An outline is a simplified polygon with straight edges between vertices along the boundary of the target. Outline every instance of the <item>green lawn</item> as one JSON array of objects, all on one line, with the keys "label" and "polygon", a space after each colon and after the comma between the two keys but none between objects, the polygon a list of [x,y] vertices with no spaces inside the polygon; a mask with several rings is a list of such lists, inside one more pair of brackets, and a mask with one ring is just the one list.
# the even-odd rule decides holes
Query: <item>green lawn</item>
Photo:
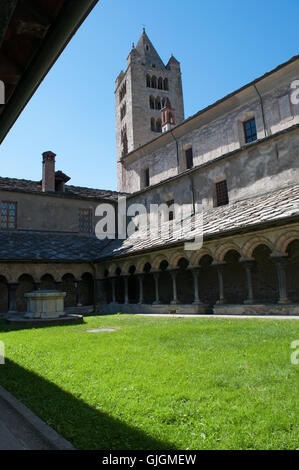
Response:
[{"label": "green lawn", "polygon": [[[0,383],[60,433],[80,449],[181,449],[299,449],[298,406],[299,365],[291,365],[291,341],[299,339],[299,320],[264,320],[155,318],[124,315],[86,317],[86,324],[26,329],[17,329],[0,324],[0,338],[6,345],[6,365],[0,365]],[[87,328],[116,328],[117,332],[87,333]]]}]

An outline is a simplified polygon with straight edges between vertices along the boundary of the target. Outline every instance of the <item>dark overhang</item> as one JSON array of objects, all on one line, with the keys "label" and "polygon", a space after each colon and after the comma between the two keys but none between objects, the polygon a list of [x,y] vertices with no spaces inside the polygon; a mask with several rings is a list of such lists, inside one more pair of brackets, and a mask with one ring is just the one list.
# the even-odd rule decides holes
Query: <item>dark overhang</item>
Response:
[{"label": "dark overhang", "polygon": [[1,143],[36,90],[46,75],[58,58],[72,37],[99,0],[5,0],[0,3],[0,78],[5,84],[5,103],[0,105],[0,143]]}]

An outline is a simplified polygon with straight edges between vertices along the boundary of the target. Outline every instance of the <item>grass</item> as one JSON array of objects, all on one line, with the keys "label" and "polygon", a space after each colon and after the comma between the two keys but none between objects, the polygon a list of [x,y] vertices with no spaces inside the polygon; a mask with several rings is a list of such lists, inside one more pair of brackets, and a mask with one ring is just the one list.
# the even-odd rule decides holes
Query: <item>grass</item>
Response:
[{"label": "grass", "polygon": [[[6,343],[6,364],[0,367],[0,383],[79,449],[165,449],[295,449],[299,447],[298,404],[299,365],[291,365],[291,342],[299,338],[299,322],[295,320],[264,320],[155,318],[124,315],[86,317],[86,324],[26,329],[13,328],[0,323],[0,339]],[[116,328],[116,332],[86,333],[87,328]]]}]

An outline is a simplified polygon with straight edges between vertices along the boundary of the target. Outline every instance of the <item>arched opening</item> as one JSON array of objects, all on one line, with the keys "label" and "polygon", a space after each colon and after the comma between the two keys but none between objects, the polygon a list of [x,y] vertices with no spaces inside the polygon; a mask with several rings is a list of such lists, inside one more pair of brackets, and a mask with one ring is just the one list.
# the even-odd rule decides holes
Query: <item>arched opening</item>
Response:
[{"label": "arched opening", "polygon": [[153,109],[155,109],[155,100],[153,96],[150,96],[149,99],[150,108]]},{"label": "arched opening", "polygon": [[206,254],[200,259],[199,266],[200,267],[199,272],[198,278],[199,286],[199,296],[202,301],[207,304],[211,307],[216,303],[219,297],[218,278],[216,268],[212,265],[213,259],[210,255]]},{"label": "arched opening", "polygon": [[72,307],[76,306],[76,290],[75,279],[73,275],[69,273],[66,273],[62,278],[62,284],[61,289],[62,287],[62,292],[66,292],[65,302],[64,300],[65,307]]},{"label": "arched opening", "polygon": [[162,123],[160,119],[157,119],[156,124],[156,132],[162,132]]},{"label": "arched opening", "polygon": [[253,254],[253,258],[255,259],[256,263],[252,271],[253,289],[254,297],[256,302],[265,303],[276,303],[278,299],[278,281],[276,269],[275,265],[273,261],[270,257],[271,251],[269,247],[265,245],[259,245],[254,249]]},{"label": "arched opening", "polygon": [[154,133],[156,130],[155,119],[153,118],[151,118],[151,129]]},{"label": "arched opening", "polygon": [[139,291],[139,283],[138,278],[135,273],[136,272],[136,268],[133,264],[129,269],[128,286],[128,291],[129,303],[135,304],[138,303]]},{"label": "arched opening", "polygon": [[164,90],[168,91],[169,89],[169,83],[167,78],[165,78],[164,81]]},{"label": "arched opening", "polygon": [[157,88],[157,80],[156,76],[153,76],[151,80],[151,87],[155,89]]},{"label": "arched opening", "polygon": [[160,110],[161,110],[161,99],[158,95],[158,97],[156,97],[155,102],[155,109]]},{"label": "arched opening", "polygon": [[146,75],[146,86],[150,88],[151,86],[151,79],[150,75]]},{"label": "arched opening", "polygon": [[121,269],[119,268],[117,268],[115,274],[116,274],[115,283],[115,290],[116,302],[119,303],[124,303],[125,299],[125,291],[124,280],[122,276],[121,275]]},{"label": "arched opening", "polygon": [[18,286],[16,292],[16,307],[17,311],[24,312],[26,312],[27,308],[27,303],[24,294],[35,290],[35,284],[33,279],[30,275],[26,274],[22,274],[24,275],[21,275],[18,281]]},{"label": "arched opening", "polygon": [[169,265],[169,263],[165,260],[164,260],[160,263],[159,270],[160,268],[159,279],[159,298],[162,304],[168,304],[172,301],[173,297],[172,279],[170,273],[167,269]]},{"label": "arched opening", "polygon": [[89,306],[93,305],[94,301],[94,282],[93,277],[91,273],[84,273],[82,276],[81,280],[80,289],[81,304],[84,306]]},{"label": "arched opening", "polygon": [[162,90],[163,88],[163,80],[161,76],[158,80],[158,89]]},{"label": "arched opening", "polygon": [[287,249],[288,257],[288,263],[286,267],[287,289],[287,294],[289,299],[293,302],[299,302],[299,240],[294,240],[289,244]]},{"label": "arched opening", "polygon": [[224,257],[224,263],[225,261],[223,276],[223,281],[225,302],[231,304],[240,304],[244,302],[247,298],[247,287],[246,272],[243,266],[239,262],[241,255],[235,250],[229,250]]},{"label": "arched opening", "polygon": [[155,283],[153,275],[151,272],[151,267],[150,263],[146,263],[144,267],[143,289],[144,295],[144,303],[147,304],[152,304],[155,300]]},{"label": "arched opening", "polygon": [[8,310],[8,287],[6,278],[4,276],[0,276],[0,312],[3,313],[7,312]]},{"label": "arched opening", "polygon": [[178,269],[176,279],[178,299],[183,304],[191,304],[194,300],[194,285],[193,276],[191,271],[187,269],[190,262],[185,258],[181,258],[178,262]]},{"label": "arched opening", "polygon": [[43,290],[56,290],[56,285],[53,276],[49,274],[46,274],[42,276],[40,284],[40,289]]}]

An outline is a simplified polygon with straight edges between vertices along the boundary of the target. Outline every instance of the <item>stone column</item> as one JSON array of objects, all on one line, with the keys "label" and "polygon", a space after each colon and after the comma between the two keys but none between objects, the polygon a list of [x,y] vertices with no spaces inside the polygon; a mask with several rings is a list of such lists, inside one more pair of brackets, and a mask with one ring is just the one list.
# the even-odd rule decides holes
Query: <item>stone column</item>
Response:
[{"label": "stone column", "polygon": [[218,276],[219,290],[219,300],[215,303],[220,304],[225,304],[224,291],[223,280],[223,276],[224,264],[217,264],[216,267]]},{"label": "stone column", "polygon": [[194,299],[193,304],[195,305],[199,305],[203,303],[200,299],[199,296],[198,279],[199,269],[201,268],[190,268],[193,276],[194,284]]},{"label": "stone column", "polygon": [[41,283],[42,282],[38,281],[36,282],[35,283],[35,290],[40,290],[41,288]]},{"label": "stone column", "polygon": [[111,278],[112,292],[112,303],[116,303],[116,280],[115,278]]},{"label": "stone column", "polygon": [[247,298],[244,302],[244,304],[252,304],[255,302],[254,299],[253,291],[252,276],[252,270],[254,266],[255,262],[254,260],[250,260],[246,261],[243,261],[242,263],[244,267],[246,272],[247,284],[247,289],[248,291]]},{"label": "stone column", "polygon": [[77,307],[81,307],[82,306],[81,301],[81,280],[77,280],[75,283],[76,291],[76,305]]},{"label": "stone column", "polygon": [[143,275],[141,274],[138,275],[139,287],[139,298],[138,305],[143,304]]},{"label": "stone column", "polygon": [[14,313],[17,311],[16,308],[16,293],[18,285],[18,283],[9,283],[8,286],[8,312],[10,313]]},{"label": "stone column", "polygon": [[155,301],[152,303],[155,305],[159,305],[161,303],[159,299],[159,283],[158,285],[159,277],[159,272],[154,272],[153,274],[155,282]]},{"label": "stone column", "polygon": [[128,276],[123,276],[124,282],[125,294],[125,298],[124,302],[125,304],[129,304],[129,300],[128,283]]},{"label": "stone column", "polygon": [[177,286],[176,282],[177,270],[173,270],[169,272],[172,278],[173,290],[173,298],[171,302],[170,303],[174,305],[178,304],[179,302],[177,298]]},{"label": "stone column", "polygon": [[278,278],[279,296],[278,304],[287,304],[291,303],[287,296],[287,286],[286,273],[285,268],[288,263],[288,258],[286,257],[276,257],[278,258],[274,258],[274,259],[276,266],[277,274]]}]

